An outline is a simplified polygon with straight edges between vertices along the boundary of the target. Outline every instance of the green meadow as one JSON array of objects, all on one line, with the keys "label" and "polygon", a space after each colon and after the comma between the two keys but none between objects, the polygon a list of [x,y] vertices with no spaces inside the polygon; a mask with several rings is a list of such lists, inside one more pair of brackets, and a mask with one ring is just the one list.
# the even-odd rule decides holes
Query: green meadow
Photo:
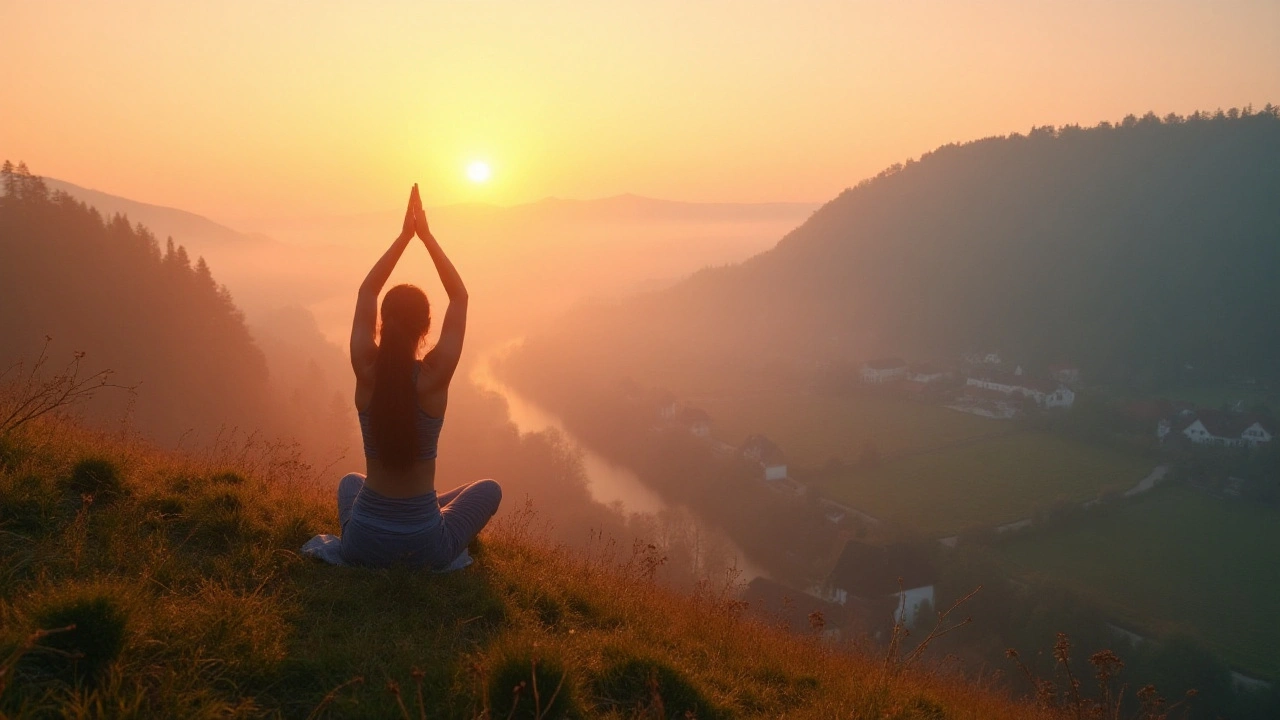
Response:
[{"label": "green meadow", "polygon": [[1274,620],[1280,594],[1280,512],[1240,501],[1215,498],[1186,487],[1164,487],[1106,513],[1092,514],[1062,529],[1013,540],[998,551],[1024,571],[1055,579],[1108,609],[1135,630],[1160,635],[1176,632],[1191,635],[1245,671],[1280,678],[1280,627]]}]

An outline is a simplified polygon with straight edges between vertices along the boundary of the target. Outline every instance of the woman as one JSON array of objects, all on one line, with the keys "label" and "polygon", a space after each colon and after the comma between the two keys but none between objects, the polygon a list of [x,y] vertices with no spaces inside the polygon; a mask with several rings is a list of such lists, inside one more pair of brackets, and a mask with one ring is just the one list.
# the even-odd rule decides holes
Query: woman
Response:
[{"label": "woman", "polygon": [[[339,518],[342,529],[340,557],[349,564],[383,567],[399,563],[443,571],[470,563],[465,549],[497,510],[502,491],[494,480],[481,480],[437,496],[435,485],[436,451],[447,403],[449,384],[459,362],[465,330],[468,296],[460,276],[430,232],[416,184],[412,190],[401,233],[370,271],[358,293],[349,350],[356,379],[355,401],[363,437],[367,477],[355,473],[345,476],[338,487]],[[449,299],[438,344],[420,359],[416,355],[430,325],[430,308],[425,293],[413,285],[399,285],[388,291],[382,301],[380,338],[375,340],[378,295],[414,234],[426,245]]]}]

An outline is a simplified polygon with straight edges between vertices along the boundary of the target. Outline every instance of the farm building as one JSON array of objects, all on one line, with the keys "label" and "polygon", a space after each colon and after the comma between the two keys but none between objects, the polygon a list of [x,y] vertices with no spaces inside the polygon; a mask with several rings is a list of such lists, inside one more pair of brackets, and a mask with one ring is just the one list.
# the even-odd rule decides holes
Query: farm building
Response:
[{"label": "farm building", "polygon": [[879,603],[890,597],[896,604],[895,617],[910,627],[914,627],[926,605],[931,608],[934,602],[935,570],[925,552],[900,544],[885,546],[870,545],[856,540],[849,540],[822,590],[826,600],[843,606],[850,602]]},{"label": "farm building", "polygon": [[931,383],[943,380],[947,374],[945,370],[939,366],[931,363],[918,363],[910,367],[906,374],[909,380],[919,383]]},{"label": "farm building", "polygon": [[873,384],[879,384],[905,375],[908,368],[907,363],[899,358],[891,358],[869,361],[864,363],[861,368],[861,378],[864,383]]},{"label": "farm building", "polygon": [[1019,394],[1035,401],[1037,405],[1046,408],[1071,408],[1074,403],[1075,395],[1074,391],[1059,382],[1026,376],[1003,373],[982,373],[969,376],[966,380],[966,385],[1009,395]]},{"label": "farm building", "polygon": [[760,465],[763,471],[763,478],[767,481],[782,480],[788,477],[786,459],[780,448],[772,441],[763,435],[757,434],[747,438],[740,451],[743,457]]},{"label": "farm building", "polygon": [[705,438],[710,437],[711,427],[711,418],[709,414],[699,408],[685,407],[679,411],[677,421],[682,426],[688,429],[690,433],[698,437]]}]

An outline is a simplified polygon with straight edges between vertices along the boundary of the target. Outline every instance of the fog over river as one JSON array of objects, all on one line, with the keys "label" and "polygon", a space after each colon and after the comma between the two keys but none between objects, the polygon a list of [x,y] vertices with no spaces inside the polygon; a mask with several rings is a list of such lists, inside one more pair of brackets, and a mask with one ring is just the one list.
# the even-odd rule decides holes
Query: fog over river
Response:
[{"label": "fog over river", "polygon": [[[491,367],[491,363],[519,341],[514,341],[497,346],[488,352],[473,367],[471,379],[479,388],[501,395],[507,403],[510,419],[521,433],[531,433],[554,429],[563,436],[567,443],[581,454],[589,491],[595,500],[606,505],[620,507],[627,513],[643,513],[656,514],[673,506],[652,489],[645,485],[633,471],[610,461],[593,450],[563,424],[561,419],[518,392],[495,376]],[[742,550],[725,538],[742,574],[739,580],[746,582],[767,574],[748,559]],[[690,512],[697,520],[701,530],[708,531],[708,527],[691,507]],[[724,538],[724,533],[717,530],[709,531]]]}]

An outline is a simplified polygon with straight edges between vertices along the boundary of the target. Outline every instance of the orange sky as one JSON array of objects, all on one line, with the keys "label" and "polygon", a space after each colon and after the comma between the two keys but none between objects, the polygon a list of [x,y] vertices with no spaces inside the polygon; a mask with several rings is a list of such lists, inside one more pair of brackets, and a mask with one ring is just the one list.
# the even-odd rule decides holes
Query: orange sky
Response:
[{"label": "orange sky", "polygon": [[[0,65],[0,156],[25,160],[39,173],[138,199],[185,208],[231,222],[257,217],[360,212],[398,206],[409,183],[419,181],[430,205],[475,200],[509,204],[550,196],[589,198],[629,192],[683,200],[825,200],[885,166],[948,142],[1029,129],[1032,124],[1094,123],[1152,109],[1160,114],[1280,101],[1280,3],[1266,1],[1040,2],[849,2],[725,0],[416,0],[401,2],[79,2],[0,0],[5,60]],[[476,158],[490,161],[495,175],[485,187],[468,184],[463,168]]]}]

